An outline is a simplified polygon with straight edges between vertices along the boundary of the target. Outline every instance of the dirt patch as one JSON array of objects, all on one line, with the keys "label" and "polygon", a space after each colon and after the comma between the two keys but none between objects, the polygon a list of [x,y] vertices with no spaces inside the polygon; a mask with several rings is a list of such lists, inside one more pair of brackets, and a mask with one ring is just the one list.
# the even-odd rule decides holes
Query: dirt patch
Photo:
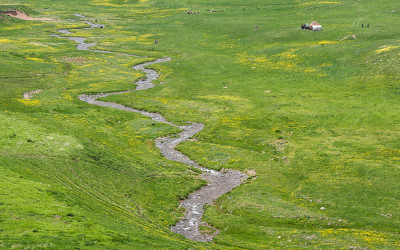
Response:
[{"label": "dirt patch", "polygon": [[26,92],[23,94],[23,98],[26,99],[31,99],[34,95],[39,93],[43,91],[44,90],[33,90],[35,91]]},{"label": "dirt patch", "polygon": [[21,11],[15,10],[16,11],[12,11],[0,12],[11,17],[17,18],[23,20],[35,20],[46,21],[50,21],[53,19],[47,18],[35,18],[31,17],[27,14]]},{"label": "dirt patch", "polygon": [[81,64],[86,63],[85,59],[82,57],[68,57],[64,56],[62,59],[63,62],[76,63]]},{"label": "dirt patch", "polygon": [[248,170],[247,169],[247,173],[249,177],[253,177],[257,175],[256,170],[252,169]]}]

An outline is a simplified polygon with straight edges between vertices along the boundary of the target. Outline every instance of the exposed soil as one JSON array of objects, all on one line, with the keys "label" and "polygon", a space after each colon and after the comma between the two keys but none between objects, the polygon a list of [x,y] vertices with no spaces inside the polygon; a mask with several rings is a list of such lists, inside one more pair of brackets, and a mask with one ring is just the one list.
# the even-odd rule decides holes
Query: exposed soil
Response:
[{"label": "exposed soil", "polygon": [[31,99],[34,95],[39,93],[43,91],[44,90],[33,90],[35,91],[26,92],[23,94],[23,98],[26,99]]},{"label": "exposed soil", "polygon": [[[178,144],[189,139],[203,129],[204,125],[200,123],[190,123],[184,126],[178,126],[168,121],[160,114],[135,109],[111,102],[97,101],[98,98],[130,92],[132,90],[117,92],[92,95],[80,95],[78,99],[94,105],[113,108],[142,114],[150,118],[155,121],[165,123],[183,130],[179,134],[156,139],[156,144],[165,158],[193,166],[203,171],[202,178],[208,181],[208,184],[193,193],[186,199],[181,201],[181,206],[186,209],[185,215],[176,225],[171,228],[172,231],[180,234],[192,240],[206,242],[211,241],[213,237],[219,233],[219,229],[210,235],[205,235],[200,232],[199,225],[206,226],[214,230],[212,227],[201,221],[204,211],[204,204],[210,204],[220,196],[230,191],[239,185],[249,177],[247,175],[235,170],[215,171],[202,167],[182,153],[174,149]],[[151,82],[159,78],[159,74],[154,70],[144,68],[152,64],[161,63],[172,60],[170,58],[165,58],[141,64],[131,67],[135,70],[145,71],[147,78],[138,80],[135,84],[137,85],[135,91],[148,89],[156,86]],[[77,37],[64,37],[56,34],[55,36],[72,40],[78,43],[77,50],[87,50],[100,53],[115,53],[110,51],[94,50],[88,49],[96,43],[85,44],[85,38]],[[90,28],[106,27],[86,21]],[[67,34],[72,34],[72,32],[65,30],[59,30],[60,33]],[[83,15],[75,14],[78,17],[85,18]],[[134,56],[136,55],[125,54],[129,56]]]},{"label": "exposed soil", "polygon": [[1,12],[4,14],[8,15],[8,16],[24,20],[35,20],[46,21],[50,21],[53,19],[45,18],[35,18],[31,17],[27,14],[21,11],[15,10],[16,11],[11,11]]}]

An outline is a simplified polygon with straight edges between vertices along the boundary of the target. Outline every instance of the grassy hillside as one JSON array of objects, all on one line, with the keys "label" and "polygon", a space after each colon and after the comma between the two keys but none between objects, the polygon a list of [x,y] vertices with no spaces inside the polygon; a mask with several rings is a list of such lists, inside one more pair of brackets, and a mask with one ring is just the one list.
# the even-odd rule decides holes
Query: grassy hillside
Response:
[{"label": "grassy hillside", "polygon": [[[53,21],[23,21],[0,14],[0,242],[2,248],[156,248],[299,248],[303,247],[332,248],[399,248],[400,133],[399,76],[400,31],[395,28],[400,14],[397,1],[319,1],[303,0],[283,1],[262,0],[233,1],[147,0],[23,1],[6,0],[1,2],[0,11],[20,9],[36,17],[50,17]],[[228,168],[257,173],[248,182],[220,198],[206,210],[204,220],[222,230],[212,243],[193,242],[169,231],[182,213],[178,208],[179,200],[205,183],[189,167],[164,159],[154,144],[154,138],[178,132],[176,128],[152,121],[142,115],[87,105],[76,98],[80,94],[134,89],[133,82],[144,75],[129,68],[134,64],[170,55],[173,61],[151,66],[163,73],[155,88],[103,99],[132,107],[161,113],[170,121],[181,123],[188,121],[205,123],[205,129],[195,136],[197,141],[184,142],[179,149],[204,166],[215,169]],[[58,29],[86,27],[74,13],[85,15],[91,21],[107,25],[104,29],[76,30],[74,35],[86,37],[89,42],[99,42],[95,48],[141,55],[149,58],[134,58],[119,54],[103,54],[76,50],[74,42],[51,36]],[[323,26],[323,32],[301,30],[300,25],[315,20]],[[21,99],[24,91],[43,90],[30,100]],[[187,15],[188,10],[201,13]]]}]

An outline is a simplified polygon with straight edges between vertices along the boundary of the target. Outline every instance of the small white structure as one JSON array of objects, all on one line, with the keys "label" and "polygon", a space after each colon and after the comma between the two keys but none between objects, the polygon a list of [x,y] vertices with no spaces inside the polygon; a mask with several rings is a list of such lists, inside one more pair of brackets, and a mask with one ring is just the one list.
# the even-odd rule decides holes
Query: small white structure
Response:
[{"label": "small white structure", "polygon": [[309,29],[313,31],[322,31],[322,27],[318,22],[314,21],[309,25]]}]

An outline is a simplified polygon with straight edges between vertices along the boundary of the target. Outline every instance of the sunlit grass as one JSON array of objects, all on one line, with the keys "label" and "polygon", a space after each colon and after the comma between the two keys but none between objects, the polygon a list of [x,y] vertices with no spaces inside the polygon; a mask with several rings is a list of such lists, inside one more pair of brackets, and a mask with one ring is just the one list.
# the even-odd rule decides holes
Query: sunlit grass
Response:
[{"label": "sunlit grass", "polygon": [[[398,184],[400,155],[399,124],[399,44],[396,28],[398,3],[394,1],[293,1],[289,3],[253,0],[241,3],[226,1],[193,2],[189,1],[133,1],[117,0],[77,2],[29,1],[23,6],[12,0],[1,2],[0,11],[16,6],[34,16],[51,15],[53,22],[24,21],[0,15],[0,108],[0,184],[5,191],[0,198],[0,246],[4,248],[73,248],[238,248],[351,248],[398,248],[399,236]],[[165,160],[153,143],[155,138],[178,132],[176,128],[155,122],[138,114],[87,105],[76,98],[81,94],[133,90],[135,81],[145,75],[131,69],[133,65],[165,56],[171,56],[173,61],[150,66],[161,73],[155,88],[105,98],[135,108],[162,113],[168,120],[180,124],[202,122],[206,126],[194,139],[177,147],[200,164],[211,169],[237,169],[254,173],[250,180],[206,207],[205,221],[221,231],[213,243],[194,243],[169,231],[182,213],[178,208],[179,200],[203,184],[196,173],[182,164]],[[98,45],[92,48],[118,52],[111,55],[77,50],[75,42],[49,35],[66,28]],[[89,21],[107,25],[102,29],[77,29],[87,27],[74,13],[84,14]],[[322,24],[323,32],[301,30],[300,25],[315,20]],[[23,99],[23,92],[43,90],[29,99]],[[129,57],[120,53],[138,54],[146,58]],[[214,233],[209,227],[201,227],[205,233]],[[200,14],[187,14],[186,10],[200,11]]]}]

